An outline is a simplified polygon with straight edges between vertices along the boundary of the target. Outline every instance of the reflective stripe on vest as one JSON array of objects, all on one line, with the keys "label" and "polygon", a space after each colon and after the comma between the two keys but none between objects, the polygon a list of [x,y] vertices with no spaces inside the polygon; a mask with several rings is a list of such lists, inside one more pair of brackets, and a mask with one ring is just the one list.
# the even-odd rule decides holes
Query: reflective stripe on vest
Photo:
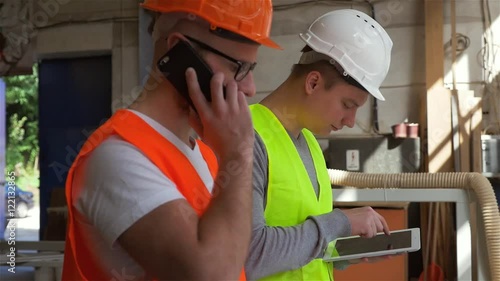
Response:
[{"label": "reflective stripe on vest", "polygon": [[[295,146],[287,132],[275,115],[263,105],[256,104],[250,106],[254,127],[265,145],[268,157],[268,185],[266,206],[264,214],[267,225],[287,227],[303,223],[307,217],[324,214],[332,211],[333,206],[331,186],[325,161],[320,147],[315,137],[310,131],[303,129],[302,133],[306,140],[313,160],[319,185],[319,200],[317,197],[306,169]],[[315,259],[303,267],[298,269],[272,275],[259,280],[333,280],[333,267],[331,263],[326,263],[319,259]]]},{"label": "reflective stripe on vest", "polygon": [[[82,160],[86,157],[107,138],[112,135],[117,135],[137,148],[165,174],[168,178],[174,182],[179,192],[183,195],[199,216],[204,213],[211,199],[211,195],[208,191],[199,175],[184,154],[180,151],[170,142],[139,117],[129,110],[119,110],[90,136],[83,146],[69,171],[66,183],[66,195],[69,215],[62,280],[113,280],[114,277],[111,272],[103,272],[97,261],[93,259],[91,253],[92,249],[85,247],[85,238],[75,223],[75,212],[72,202],[73,175],[81,166]],[[211,149],[201,142],[197,141],[201,153],[209,168],[211,174],[214,179],[218,169],[217,160]],[[244,271],[239,280],[245,280]]]}]

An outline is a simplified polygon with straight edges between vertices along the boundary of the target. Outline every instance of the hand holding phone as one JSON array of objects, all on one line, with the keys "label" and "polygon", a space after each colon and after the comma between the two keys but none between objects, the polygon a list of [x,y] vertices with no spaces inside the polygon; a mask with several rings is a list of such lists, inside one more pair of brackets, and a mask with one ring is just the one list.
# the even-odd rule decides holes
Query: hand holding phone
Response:
[{"label": "hand holding phone", "polygon": [[252,152],[254,137],[252,124],[247,102],[243,93],[238,91],[238,87],[236,81],[230,81],[224,88],[224,77],[222,73],[214,75],[210,68],[191,45],[186,41],[181,40],[176,44],[157,62],[158,69],[163,73],[165,77],[189,103],[196,113],[190,116],[190,125],[197,133],[214,151],[220,157],[229,154],[236,155],[247,149]]},{"label": "hand holding phone", "polygon": [[220,159],[228,157],[233,160],[242,161],[252,161],[253,152],[254,132],[248,105],[245,96],[243,92],[238,91],[238,87],[235,81],[230,81],[227,85],[227,98],[224,98],[223,93],[222,86],[224,79],[224,75],[220,73],[215,74],[211,81],[212,93],[212,103],[207,102],[202,96],[199,86],[196,82],[196,72],[189,68],[186,74],[190,95],[195,107],[198,108],[198,114],[191,114],[190,119],[190,125],[195,130],[205,143],[209,145]]},{"label": "hand holding phone", "polygon": [[157,65],[158,69],[162,72],[165,77],[188,102],[192,107],[196,110],[190,97],[189,96],[186,80],[186,70],[190,67],[195,70],[200,88],[207,101],[211,102],[211,90],[210,83],[213,73],[211,69],[200,56],[196,50],[187,41],[181,40],[176,44],[158,61]]}]

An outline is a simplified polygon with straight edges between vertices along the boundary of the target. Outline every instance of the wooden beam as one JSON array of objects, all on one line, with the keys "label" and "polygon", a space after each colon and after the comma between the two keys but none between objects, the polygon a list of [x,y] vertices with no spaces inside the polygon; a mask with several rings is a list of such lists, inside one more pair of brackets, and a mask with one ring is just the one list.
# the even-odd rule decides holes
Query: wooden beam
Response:
[{"label": "wooden beam", "polygon": [[471,171],[474,172],[482,173],[482,146],[481,142],[482,128],[482,99],[478,97],[475,97],[472,102],[471,106],[472,110],[471,127]]},{"label": "wooden beam", "polygon": [[472,155],[471,146],[471,123],[474,109],[471,106],[474,100],[474,91],[469,91],[461,90],[457,91],[458,103],[459,123],[460,149],[460,172],[471,172],[471,159]]},{"label": "wooden beam", "polygon": [[[443,17],[444,9],[443,0],[425,0],[424,4],[425,16],[425,51],[426,73],[426,91],[422,95],[420,101],[420,115],[422,143],[424,153],[422,154],[424,172],[453,172],[453,149],[452,140],[453,136],[451,114],[451,91],[444,88],[444,63],[443,30],[444,24]],[[428,265],[434,263],[441,267],[445,273],[445,278],[452,280],[456,275],[456,266],[451,265],[446,261],[453,260],[456,254],[450,251],[455,243],[452,238],[453,222],[450,203],[432,203],[428,204],[421,204],[421,212],[429,215],[421,217],[421,226],[425,226],[422,240],[427,247],[423,249],[424,263],[424,272]]]},{"label": "wooden beam", "polygon": [[443,22],[443,0],[425,0],[425,14],[426,84],[427,91],[421,100],[421,122],[423,122],[424,132],[424,145],[427,145],[427,155],[424,155],[424,167],[426,167],[428,172],[448,172],[453,171],[452,160],[452,142],[451,113],[451,92],[444,88],[443,78],[444,74]]},{"label": "wooden beam", "polygon": [[[471,134],[470,147],[470,152],[471,156],[470,161],[471,172],[475,172],[482,173],[482,145],[481,141],[482,129],[482,98],[477,97],[473,97],[469,105],[471,109],[470,130]],[[478,219],[477,212],[478,209],[476,201],[470,203],[470,213],[471,241],[478,241],[477,235],[477,217]],[[472,243],[471,254],[472,267],[471,269],[473,281],[478,279],[478,270],[477,266],[478,260],[478,243]]]},{"label": "wooden beam", "polygon": [[444,68],[443,63],[444,58],[443,39],[443,0],[425,0],[425,44],[426,50],[425,54],[426,58],[426,79],[427,89],[429,90],[435,87],[443,87],[443,81]]},{"label": "wooden beam", "polygon": [[428,100],[427,104],[428,120],[427,128],[428,162],[428,172],[434,173],[439,172],[453,172],[453,154],[452,137],[451,114],[451,91],[442,87],[437,87],[427,92],[427,96]]}]

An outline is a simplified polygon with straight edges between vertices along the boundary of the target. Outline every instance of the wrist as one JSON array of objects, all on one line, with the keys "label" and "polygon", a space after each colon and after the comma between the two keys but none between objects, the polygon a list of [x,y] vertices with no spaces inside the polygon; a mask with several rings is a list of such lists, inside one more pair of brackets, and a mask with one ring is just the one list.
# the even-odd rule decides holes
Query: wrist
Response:
[{"label": "wrist", "polygon": [[248,188],[251,189],[252,174],[252,170],[253,164],[251,159],[254,159],[251,157],[245,157],[240,154],[236,155],[227,155],[222,159],[220,161],[219,167],[215,181],[214,196],[217,196],[218,193],[225,189],[225,188],[236,184],[238,187],[242,187],[248,184]]},{"label": "wrist", "polygon": [[238,154],[227,154],[223,156],[220,160],[219,165],[219,173],[222,172],[228,173],[230,175],[238,175],[242,173],[253,165],[253,155],[245,155],[240,153]]},{"label": "wrist", "polygon": [[220,159],[219,159],[221,164],[230,162],[235,161],[245,163],[253,163],[253,146],[254,144],[253,139],[247,141],[241,142],[239,145],[227,147],[225,151],[220,154]]}]

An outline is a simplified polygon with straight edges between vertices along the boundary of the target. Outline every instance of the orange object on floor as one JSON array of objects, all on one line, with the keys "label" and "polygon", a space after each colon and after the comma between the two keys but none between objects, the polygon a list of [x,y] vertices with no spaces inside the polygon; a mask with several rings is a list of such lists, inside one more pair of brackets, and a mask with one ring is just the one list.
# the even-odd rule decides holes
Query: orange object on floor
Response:
[{"label": "orange object on floor", "polygon": [[428,266],[427,271],[427,279],[423,278],[425,277],[424,272],[422,272],[419,278],[419,281],[444,281],[444,273],[442,269],[437,264],[433,263],[432,263]]}]

